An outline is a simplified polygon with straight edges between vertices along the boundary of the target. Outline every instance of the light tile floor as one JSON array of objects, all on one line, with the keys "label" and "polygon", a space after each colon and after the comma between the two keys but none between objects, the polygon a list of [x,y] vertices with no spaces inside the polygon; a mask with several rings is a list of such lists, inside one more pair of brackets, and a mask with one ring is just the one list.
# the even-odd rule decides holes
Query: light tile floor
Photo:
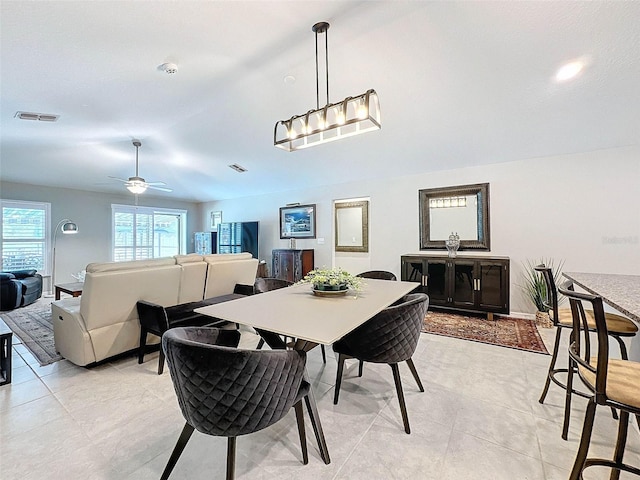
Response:
[{"label": "light tile floor", "polygon": [[[293,411],[280,423],[260,432],[238,439],[236,475],[240,479],[262,480],[275,478],[352,480],[425,479],[559,480],[568,478],[581,430],[585,401],[575,398],[569,441],[560,439],[563,392],[553,384],[544,406],[537,402],[551,357],[445,337],[422,334],[414,360],[427,391],[419,393],[406,365],[401,368],[412,433],[404,434],[390,367],[366,363],[364,376],[358,379],[356,362],[348,363],[338,406],[332,404],[337,360],[329,349],[327,365],[323,365],[318,348],[308,354],[308,364],[331,457],[330,466],[321,461],[311,428],[308,424],[309,465],[302,465]],[[157,353],[147,356],[141,366],[133,356],[89,369],[63,361],[42,368],[24,346],[18,343],[13,348],[13,384],[0,387],[0,477],[4,480],[62,479],[131,480],[158,479],[184,423],[167,370],[160,376],[156,375]],[[224,478],[226,440],[195,433],[173,472],[172,479],[201,479]],[[609,456],[614,444],[616,423],[605,408],[598,413],[591,451]],[[640,436],[634,424],[631,429],[625,460],[640,466]],[[258,337],[243,330],[241,347],[254,348]],[[608,472],[592,468],[586,479],[608,479]],[[546,342],[551,340],[554,330],[542,330]]]}]

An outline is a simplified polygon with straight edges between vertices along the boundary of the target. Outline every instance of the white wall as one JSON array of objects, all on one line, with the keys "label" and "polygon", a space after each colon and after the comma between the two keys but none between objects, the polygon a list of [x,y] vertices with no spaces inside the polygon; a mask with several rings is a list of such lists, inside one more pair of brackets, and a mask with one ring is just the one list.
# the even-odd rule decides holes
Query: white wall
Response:
[{"label": "white wall", "polygon": [[[418,189],[490,182],[490,198],[491,252],[476,254],[511,257],[511,313],[534,311],[517,286],[521,281],[522,262],[542,257],[565,261],[564,271],[640,274],[640,219],[638,195],[640,191],[640,147],[626,147],[593,152],[525,160],[381,180],[331,185],[319,188],[293,190],[285,193],[206,203],[199,205],[200,227],[206,231],[211,210],[223,210],[223,221],[260,221],[260,258],[271,264],[271,249],[288,247],[288,240],[279,239],[278,208],[292,202],[317,203],[317,240],[297,240],[297,248],[314,248],[316,266],[354,266],[353,273],[369,269],[389,270],[400,276],[400,255],[419,252]],[[366,254],[333,254],[333,200],[369,196],[370,252]]]},{"label": "white wall", "polygon": [[[58,235],[56,247],[56,283],[75,282],[71,275],[83,270],[88,263],[111,261],[111,204],[133,204],[134,196],[125,194],[117,195],[60,188],[53,188],[5,182],[0,184],[0,197],[4,199],[47,202],[51,203],[51,217],[52,229],[61,219],[70,218],[77,223],[79,230],[78,235]],[[198,207],[195,203],[183,202],[156,197],[141,195],[139,199],[139,206],[154,206],[187,210],[187,225],[188,251],[193,252],[193,232],[197,230]],[[49,290],[48,279],[43,288]]]}]

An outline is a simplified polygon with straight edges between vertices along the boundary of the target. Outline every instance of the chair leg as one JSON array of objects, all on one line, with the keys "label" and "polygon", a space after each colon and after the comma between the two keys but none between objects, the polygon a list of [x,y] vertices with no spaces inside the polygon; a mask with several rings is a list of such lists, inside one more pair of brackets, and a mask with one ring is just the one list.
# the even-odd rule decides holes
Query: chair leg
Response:
[{"label": "chair leg", "polygon": [[294,406],[296,417],[301,447],[303,459],[303,464],[308,464],[308,452],[307,447],[305,427],[304,420],[304,415],[302,402],[300,399]]},{"label": "chair leg", "polygon": [[228,437],[227,455],[226,476],[226,480],[234,480],[235,476],[235,468],[236,446],[236,437]]},{"label": "chair leg", "polygon": [[326,356],[325,347],[322,343],[320,346],[321,348],[321,352],[323,360],[323,363],[326,364]]},{"label": "chair leg", "polygon": [[360,360],[359,361],[358,376],[361,377],[362,377],[363,373],[363,369],[364,361]]},{"label": "chair leg", "polygon": [[[622,465],[628,430],[629,418],[629,412],[621,409],[620,413],[618,433],[616,445],[615,447],[613,460],[618,465]],[[618,480],[620,476],[620,469],[613,468],[610,475],[610,480]]]},{"label": "chair leg", "polygon": [[565,395],[565,405],[563,425],[562,434],[562,438],[567,441],[570,420],[571,408],[571,404],[573,389],[573,372],[574,374],[573,362],[570,357],[568,363],[567,379]]},{"label": "chair leg", "polygon": [[160,346],[158,364],[158,375],[162,375],[164,366],[165,360],[165,355],[161,344]]},{"label": "chair leg", "polygon": [[320,453],[321,457],[326,465],[330,464],[330,458],[324,435],[321,423],[312,389],[311,389],[305,397],[305,401],[312,425]]},{"label": "chair leg", "polygon": [[147,330],[145,328],[141,326],[141,330],[139,346],[138,355],[138,364],[142,364],[144,360],[144,355],[146,347]]},{"label": "chair leg", "polygon": [[391,369],[392,369],[398,398],[400,405],[401,415],[402,415],[405,431],[408,434],[410,434],[410,427],[404,398],[400,375],[399,371],[398,364],[390,364]]},{"label": "chair leg", "polygon": [[586,458],[588,453],[591,436],[594,423],[596,407],[597,405],[593,399],[590,399],[585,414],[585,419],[580,442],[578,450],[571,473],[570,474],[569,480],[580,480],[582,477],[582,472]]},{"label": "chair leg", "polygon": [[339,395],[341,384],[345,359],[346,359],[346,356],[342,354],[339,354],[337,372],[335,388],[334,397],[334,405],[338,404]]},{"label": "chair leg", "polygon": [[550,384],[551,378],[552,373],[555,368],[555,366],[558,354],[559,346],[561,338],[561,334],[562,328],[556,326],[556,333],[552,355],[545,384],[543,391],[539,399],[539,403],[544,403],[545,398],[547,394]]},{"label": "chair leg", "polygon": [[187,423],[185,425],[176,444],[168,462],[161,476],[161,480],[166,480],[168,479],[178,460],[186,445],[194,431],[194,427]]},{"label": "chair leg", "polygon": [[420,392],[424,392],[424,388],[419,377],[418,373],[412,360],[412,358],[411,358],[407,360],[407,363],[416,382],[419,388]]}]

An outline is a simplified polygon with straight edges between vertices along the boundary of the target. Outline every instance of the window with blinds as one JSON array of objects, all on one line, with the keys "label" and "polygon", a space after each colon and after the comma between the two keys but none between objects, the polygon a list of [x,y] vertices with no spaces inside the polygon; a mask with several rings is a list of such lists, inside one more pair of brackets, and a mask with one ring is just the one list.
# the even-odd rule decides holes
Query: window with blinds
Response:
[{"label": "window with blinds", "polygon": [[163,257],[186,253],[186,210],[167,209],[150,207],[139,207],[123,205],[112,205],[112,217],[113,229],[112,233],[113,243],[113,261],[127,261]]},{"label": "window with blinds", "polygon": [[49,275],[50,204],[46,203],[8,200],[1,200],[1,231],[2,244],[1,248],[2,254],[1,267],[2,271],[12,271],[26,269],[36,269],[40,274]]}]

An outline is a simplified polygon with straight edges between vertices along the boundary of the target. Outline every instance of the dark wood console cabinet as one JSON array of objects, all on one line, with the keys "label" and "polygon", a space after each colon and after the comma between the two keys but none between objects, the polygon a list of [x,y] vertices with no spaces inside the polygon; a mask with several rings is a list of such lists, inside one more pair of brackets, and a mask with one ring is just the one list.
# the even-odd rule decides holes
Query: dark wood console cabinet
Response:
[{"label": "dark wood console cabinet", "polygon": [[402,255],[401,260],[401,280],[420,282],[420,286],[415,290],[429,294],[429,305],[433,308],[486,313],[491,318],[493,313],[509,314],[510,262],[508,257],[457,256],[453,259],[445,255]]},{"label": "dark wood console cabinet", "polygon": [[296,282],[300,280],[310,271],[314,268],[314,249],[299,250],[295,249],[276,249],[272,251],[272,276],[276,278],[292,282]]}]

